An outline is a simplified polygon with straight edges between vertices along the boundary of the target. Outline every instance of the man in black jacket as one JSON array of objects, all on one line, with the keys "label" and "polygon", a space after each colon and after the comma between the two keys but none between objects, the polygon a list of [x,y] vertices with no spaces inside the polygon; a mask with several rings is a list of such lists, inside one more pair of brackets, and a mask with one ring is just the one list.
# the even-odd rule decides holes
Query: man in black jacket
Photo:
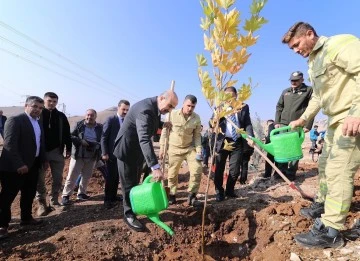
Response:
[{"label": "man in black jacket", "polygon": [[[64,156],[64,149],[66,148],[65,157],[68,158],[71,154],[71,145],[70,126],[67,118],[64,113],[60,112],[55,108],[58,103],[58,95],[52,92],[47,92],[44,96],[44,107],[40,119],[44,132],[45,147],[46,153],[46,157],[49,163],[52,177],[52,185],[50,197],[50,202],[51,206],[58,206],[60,205],[58,200],[62,185],[63,177],[63,171],[65,163]],[[41,170],[39,175],[36,196],[38,203],[37,216],[44,216],[48,214],[49,210],[47,206],[46,197],[47,192],[45,182],[45,171]]]},{"label": "man in black jacket", "polygon": [[120,100],[118,104],[117,110],[117,114],[113,116],[108,117],[103,126],[103,130],[101,138],[101,142],[102,160],[106,162],[107,168],[107,175],[105,181],[105,189],[104,206],[109,209],[116,205],[117,194],[119,179],[119,174],[117,164],[117,160],[113,153],[115,140],[119,130],[122,127],[124,119],[129,109],[130,105],[129,101],[125,100]]},{"label": "man in black jacket", "polygon": [[7,119],[7,117],[3,115],[3,111],[1,109],[0,112],[0,134],[3,139],[4,139],[4,129],[5,123]]},{"label": "man in black jacket", "polygon": [[[299,71],[291,73],[290,77],[291,87],[285,89],[282,93],[276,106],[275,127],[276,128],[289,125],[290,122],[298,119],[303,113],[306,109],[309,103],[313,91],[312,88],[304,84],[303,73]],[[298,160],[287,163],[278,163],[279,169],[291,180],[295,180],[295,176],[298,168]],[[305,132],[308,132],[311,128],[314,120],[310,120],[307,124],[304,129]]]},{"label": "man in black jacket", "polygon": [[[271,119],[267,121],[267,128],[265,138],[265,144],[271,143],[270,142],[270,135],[271,131],[275,129],[274,124],[274,120]],[[266,161],[265,166],[265,172],[263,177],[266,178],[270,178],[272,174],[273,170],[272,166]],[[267,152],[267,156],[270,161],[274,163],[274,157],[272,154],[268,153]],[[279,175],[277,174],[275,177],[276,177]]]},{"label": "man in black jacket", "polygon": [[8,228],[11,217],[11,205],[20,190],[21,192],[20,203],[21,211],[20,215],[21,219],[20,225],[36,225],[41,222],[32,218],[32,205],[36,190],[38,176],[42,163],[46,167],[43,133],[42,127],[38,120],[43,107],[44,102],[40,97],[34,96],[30,96],[26,99],[25,106],[25,113],[9,118],[5,126],[4,137],[4,144],[2,153],[0,159],[0,179],[1,183],[0,202],[0,239],[5,239],[8,235]]},{"label": "man in black jacket", "polygon": [[164,179],[164,177],[156,156],[151,138],[156,134],[160,124],[160,114],[166,114],[178,105],[178,99],[176,93],[170,90],[158,96],[142,100],[133,105],[130,109],[124,121],[124,125],[120,129],[115,142],[115,148],[113,153],[116,157],[120,176],[120,181],[123,195],[124,221],[130,228],[136,231],[144,231],[145,227],[136,217],[132,210],[129,195],[131,189],[139,183],[144,158],[147,164],[152,170],[154,180],[157,181]]},{"label": "man in black jacket", "polygon": [[[216,165],[214,176],[214,181],[216,193],[216,201],[220,202],[224,200],[226,195],[229,198],[235,198],[239,197],[235,194],[234,189],[236,182],[240,174],[241,155],[243,146],[242,145],[243,139],[241,136],[233,137],[232,132],[232,125],[228,122],[226,118],[221,118],[219,124],[221,131],[218,136],[215,148],[216,152],[218,153],[215,159]],[[230,120],[232,116],[236,117],[234,123],[237,127],[242,128],[246,131],[248,135],[254,137],[253,129],[250,117],[249,107],[246,103],[239,113],[229,116]],[[228,156],[229,158],[229,174],[227,180],[226,189],[224,192],[223,183],[223,179],[225,166]],[[226,93],[230,93],[235,100],[237,96],[237,90],[233,87],[227,87],[225,90]],[[223,149],[225,141],[233,143],[234,150],[230,151]]]}]

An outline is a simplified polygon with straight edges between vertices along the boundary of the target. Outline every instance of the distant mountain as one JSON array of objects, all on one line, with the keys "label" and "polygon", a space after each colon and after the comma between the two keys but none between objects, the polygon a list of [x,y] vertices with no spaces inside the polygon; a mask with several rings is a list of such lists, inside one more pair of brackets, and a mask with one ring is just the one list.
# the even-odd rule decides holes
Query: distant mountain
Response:
[{"label": "distant mountain", "polygon": [[[8,117],[14,116],[24,112],[24,107],[22,106],[13,106],[9,107],[0,107],[0,110],[2,110],[4,115]],[[102,123],[104,123],[107,118],[112,115],[116,115],[117,107],[111,107],[103,111],[97,112],[97,122]],[[71,128],[79,121],[83,119],[84,119],[84,115],[82,116],[73,116],[68,118]]]}]

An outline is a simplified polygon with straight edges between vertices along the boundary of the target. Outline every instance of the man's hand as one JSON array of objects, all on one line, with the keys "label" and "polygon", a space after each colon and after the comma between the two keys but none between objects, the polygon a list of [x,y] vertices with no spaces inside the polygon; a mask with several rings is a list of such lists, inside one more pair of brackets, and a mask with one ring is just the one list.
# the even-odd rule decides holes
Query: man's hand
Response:
[{"label": "man's hand", "polygon": [[276,124],[275,123],[274,128],[280,128],[282,126],[280,124]]},{"label": "man's hand", "polygon": [[168,121],[169,122],[164,122],[163,127],[164,128],[166,128],[170,130],[172,129],[172,122]]},{"label": "man's hand", "polygon": [[154,170],[152,171],[153,179],[156,182],[163,180],[164,180],[164,176],[161,170],[159,169]]},{"label": "man's hand", "polygon": [[250,147],[254,148],[255,142],[253,140],[249,139],[247,139],[247,143]]},{"label": "man's hand", "polygon": [[290,125],[291,129],[295,129],[297,127],[302,127],[306,124],[305,120],[304,120],[300,118],[300,119],[290,122],[289,127]]},{"label": "man's hand", "polygon": [[81,145],[85,147],[88,147],[89,145],[89,143],[84,140],[81,140]]},{"label": "man's hand", "polygon": [[305,133],[309,132],[309,128],[308,130],[305,126],[305,128],[303,128],[304,133]]},{"label": "man's hand", "polygon": [[109,160],[109,156],[110,155],[106,154],[102,156],[102,160],[107,161]]},{"label": "man's hand", "polygon": [[347,116],[344,121],[342,129],[342,134],[345,136],[358,136],[356,135],[360,134],[360,117]]},{"label": "man's hand", "polygon": [[17,169],[17,173],[21,174],[25,174],[28,173],[29,170],[27,165],[25,165]]},{"label": "man's hand", "polygon": [[162,148],[160,148],[159,153],[159,159],[162,160],[164,159],[164,149]]}]

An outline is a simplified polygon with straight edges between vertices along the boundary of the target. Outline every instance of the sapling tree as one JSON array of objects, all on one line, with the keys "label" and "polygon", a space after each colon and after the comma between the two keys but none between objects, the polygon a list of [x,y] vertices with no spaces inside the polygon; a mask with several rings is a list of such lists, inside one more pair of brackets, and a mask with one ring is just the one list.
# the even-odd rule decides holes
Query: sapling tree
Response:
[{"label": "sapling tree", "polygon": [[[244,67],[251,55],[248,51],[249,48],[257,43],[258,37],[254,33],[262,27],[267,21],[260,13],[264,7],[267,0],[253,0],[250,6],[250,17],[246,19],[242,19],[240,11],[235,8],[235,0],[201,0],[200,3],[202,7],[204,16],[202,17],[200,26],[204,32],[204,44],[205,50],[209,52],[208,55],[198,54],[196,57],[198,64],[198,75],[203,94],[205,97],[209,106],[213,111],[213,116],[211,120],[215,137],[214,147],[215,146],[217,137],[220,131],[219,124],[220,119],[228,116],[239,111],[244,106],[244,102],[251,96],[252,83],[250,77],[248,83],[239,84],[236,76]],[[215,150],[213,147],[211,158],[212,166],[209,170],[206,190],[205,193],[205,201],[202,219],[202,246],[201,251],[204,258],[204,228],[206,212],[207,198],[211,172],[217,167],[214,164]],[[236,99],[232,98],[230,94],[224,92],[224,89],[230,86],[240,86],[238,89],[238,95]],[[233,150],[232,144],[225,141],[224,149]],[[212,64],[207,64],[209,59]],[[238,130],[239,134],[244,130]]]}]

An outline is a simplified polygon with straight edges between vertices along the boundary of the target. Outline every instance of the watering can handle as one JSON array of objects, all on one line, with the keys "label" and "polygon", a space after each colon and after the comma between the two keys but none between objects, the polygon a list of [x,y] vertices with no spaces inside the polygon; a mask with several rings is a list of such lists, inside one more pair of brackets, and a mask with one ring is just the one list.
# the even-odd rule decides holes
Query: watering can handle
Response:
[{"label": "watering can handle", "polygon": [[272,130],[270,134],[270,137],[275,135],[282,131],[286,131],[291,130],[291,127],[289,126],[285,126],[283,127],[277,128]]}]

